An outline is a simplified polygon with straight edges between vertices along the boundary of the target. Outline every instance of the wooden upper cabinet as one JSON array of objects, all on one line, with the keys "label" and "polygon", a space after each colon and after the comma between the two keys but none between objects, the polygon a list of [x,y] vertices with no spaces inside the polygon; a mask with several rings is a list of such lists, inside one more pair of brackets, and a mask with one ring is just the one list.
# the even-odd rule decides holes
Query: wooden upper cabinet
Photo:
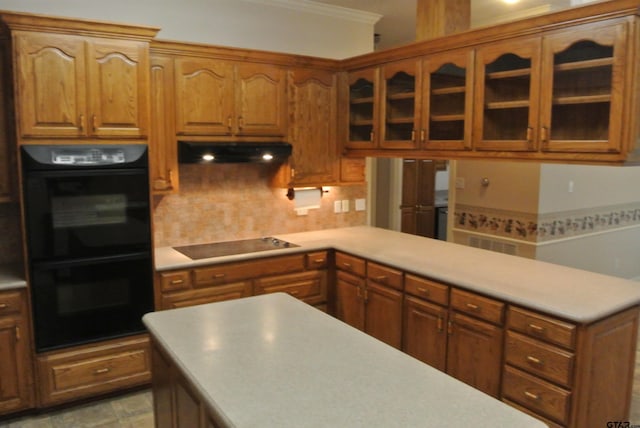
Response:
[{"label": "wooden upper cabinet", "polygon": [[541,136],[542,150],[552,152],[620,152],[622,148],[622,131],[624,116],[624,89],[625,83],[627,24],[623,22],[615,25],[590,24],[569,31],[543,37],[543,46],[541,112]]},{"label": "wooden upper cabinet", "polygon": [[379,84],[379,68],[375,67],[354,72],[350,72],[348,76],[347,90],[348,94],[347,111],[348,120],[345,147],[352,149],[372,149],[378,147],[379,135],[376,130],[376,127],[379,122],[380,109],[378,96]]},{"label": "wooden upper cabinet", "polygon": [[148,43],[144,42],[104,39],[92,39],[87,42],[88,54],[88,112],[91,116],[88,126],[90,135],[101,137],[114,137],[131,138],[142,137],[147,134],[149,116],[148,107],[149,79],[148,75],[149,65]]},{"label": "wooden upper cabinet", "polygon": [[475,149],[482,150],[533,151],[538,149],[537,142],[538,126],[541,42],[539,37],[525,39],[511,40],[486,45],[477,50],[475,96],[474,131]]},{"label": "wooden upper cabinet", "polygon": [[176,130],[179,135],[240,136],[282,136],[286,134],[286,72],[280,67],[260,64],[238,63],[207,58],[177,58],[176,63]]},{"label": "wooden upper cabinet", "polygon": [[149,134],[151,189],[156,194],[176,192],[179,187],[179,182],[175,120],[174,62],[172,57],[159,55],[152,55],[150,61],[150,87],[151,121]]},{"label": "wooden upper cabinet", "polygon": [[16,104],[19,133],[23,138],[53,137],[77,138],[86,137],[144,138],[147,132],[148,118],[148,42],[95,38],[82,36],[16,31],[14,35],[17,81]]},{"label": "wooden upper cabinet", "polygon": [[231,135],[233,130],[233,122],[235,105],[234,98],[234,88],[233,63],[203,58],[177,58],[175,65],[176,91],[176,133],[186,135]]},{"label": "wooden upper cabinet", "polygon": [[86,135],[87,119],[87,92],[86,51],[84,38],[76,36],[16,32],[14,38],[14,50],[16,54],[17,95],[16,103],[19,132],[22,137],[78,137]]},{"label": "wooden upper cabinet", "polygon": [[286,135],[287,114],[286,103],[286,71],[281,67],[262,64],[248,64],[237,64],[236,73],[236,80],[237,102],[235,124],[236,128],[235,132],[239,135],[280,136]]},{"label": "wooden upper cabinet", "polygon": [[422,111],[420,129],[420,143],[422,148],[429,150],[469,150],[472,146],[473,80],[474,67],[473,69],[474,50],[464,49],[426,57],[423,63],[422,92],[424,97],[422,101]]},{"label": "wooden upper cabinet", "polygon": [[319,70],[296,69],[289,72],[289,124],[288,141],[293,145],[293,152],[289,162],[289,173],[285,185],[319,185],[335,183],[338,179],[338,161],[336,124],[337,116],[337,86],[335,73]]},{"label": "wooden upper cabinet", "polygon": [[407,61],[385,64],[382,68],[380,114],[382,118],[381,123],[381,135],[380,146],[383,148],[412,149],[417,147],[419,120],[419,110],[421,103],[420,60],[413,59]]}]

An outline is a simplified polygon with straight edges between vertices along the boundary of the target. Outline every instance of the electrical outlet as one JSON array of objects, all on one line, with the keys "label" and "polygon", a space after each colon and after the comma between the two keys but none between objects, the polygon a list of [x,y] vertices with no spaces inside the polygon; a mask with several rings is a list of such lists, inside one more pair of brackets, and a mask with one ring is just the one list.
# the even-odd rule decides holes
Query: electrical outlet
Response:
[{"label": "electrical outlet", "polygon": [[349,204],[349,200],[342,200],[341,203],[342,212],[349,212],[350,209]]},{"label": "electrical outlet", "polygon": [[340,200],[334,202],[334,213],[341,213],[342,211],[342,204]]},{"label": "electrical outlet", "polygon": [[462,177],[457,177],[455,180],[455,185],[456,189],[464,189],[465,187],[465,179]]}]

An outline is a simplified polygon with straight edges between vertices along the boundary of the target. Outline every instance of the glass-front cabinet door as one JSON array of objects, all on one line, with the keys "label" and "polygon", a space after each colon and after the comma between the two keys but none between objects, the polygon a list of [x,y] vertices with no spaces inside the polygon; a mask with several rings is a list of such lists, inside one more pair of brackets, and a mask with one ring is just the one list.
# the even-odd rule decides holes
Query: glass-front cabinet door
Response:
[{"label": "glass-front cabinet door", "polygon": [[542,150],[552,152],[619,152],[621,148],[623,115],[623,94],[625,59],[624,53],[627,28],[625,22],[614,26],[586,25],[579,30],[575,29],[567,32],[545,37],[543,41],[543,53],[542,74],[545,78],[542,83],[541,110],[541,136]]},{"label": "glass-front cabinet door", "polygon": [[372,68],[349,73],[348,80],[348,120],[348,133],[346,147],[356,149],[367,149],[376,148],[379,136],[376,133],[375,127],[379,120],[379,107],[377,99],[378,92],[379,68]]},{"label": "glass-front cabinet door", "polygon": [[383,70],[381,115],[384,119],[383,121],[381,147],[392,149],[412,149],[417,147],[417,116],[419,103],[419,60],[410,60],[384,65]]},{"label": "glass-front cabinet door", "polygon": [[474,130],[475,148],[479,150],[532,151],[537,150],[539,85],[540,81],[540,57],[541,45],[539,37],[530,39],[512,40],[488,45],[477,49],[475,96],[476,102],[474,114]]},{"label": "glass-front cabinet door", "polygon": [[462,50],[427,57],[423,63],[422,92],[425,96],[423,103],[419,138],[423,149],[440,150],[471,150],[472,115],[473,105],[472,99],[473,91],[473,51]]}]

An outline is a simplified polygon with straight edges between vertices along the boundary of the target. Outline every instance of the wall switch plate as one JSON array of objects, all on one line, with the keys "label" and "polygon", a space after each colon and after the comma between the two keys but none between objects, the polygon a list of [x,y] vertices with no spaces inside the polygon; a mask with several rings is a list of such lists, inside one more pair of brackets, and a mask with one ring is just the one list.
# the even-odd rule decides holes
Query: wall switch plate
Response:
[{"label": "wall switch plate", "polygon": [[362,199],[356,199],[355,202],[355,210],[358,211],[365,211],[366,209],[366,200],[361,198]]},{"label": "wall switch plate", "polygon": [[342,200],[341,203],[342,212],[349,212],[350,209],[349,204],[349,200]]},{"label": "wall switch plate", "polygon": [[465,179],[462,177],[457,177],[455,180],[455,185],[456,189],[464,189],[465,187]]},{"label": "wall switch plate", "polygon": [[341,213],[342,211],[342,205],[341,201],[337,200],[339,201],[334,201],[334,213]]}]

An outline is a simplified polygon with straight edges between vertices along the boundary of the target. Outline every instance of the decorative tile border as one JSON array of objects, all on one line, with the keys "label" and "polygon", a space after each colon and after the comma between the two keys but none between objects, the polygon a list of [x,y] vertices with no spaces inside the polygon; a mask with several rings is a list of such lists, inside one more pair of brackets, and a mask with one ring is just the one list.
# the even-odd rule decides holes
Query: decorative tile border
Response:
[{"label": "decorative tile border", "polygon": [[465,205],[457,205],[454,213],[455,223],[453,227],[460,230],[476,232],[530,242],[545,242],[612,230],[632,226],[640,226],[640,202],[633,203],[589,208],[577,210],[549,213],[541,215]]},{"label": "decorative tile border", "polygon": [[495,209],[473,206],[457,204],[454,212],[455,222],[453,227],[457,229],[482,233],[524,241],[533,242],[537,241],[537,214]]},{"label": "decorative tile border", "polygon": [[542,242],[589,234],[617,229],[630,226],[640,225],[640,202],[626,204],[598,207],[578,210],[544,214],[539,216],[538,223],[538,242]]}]

